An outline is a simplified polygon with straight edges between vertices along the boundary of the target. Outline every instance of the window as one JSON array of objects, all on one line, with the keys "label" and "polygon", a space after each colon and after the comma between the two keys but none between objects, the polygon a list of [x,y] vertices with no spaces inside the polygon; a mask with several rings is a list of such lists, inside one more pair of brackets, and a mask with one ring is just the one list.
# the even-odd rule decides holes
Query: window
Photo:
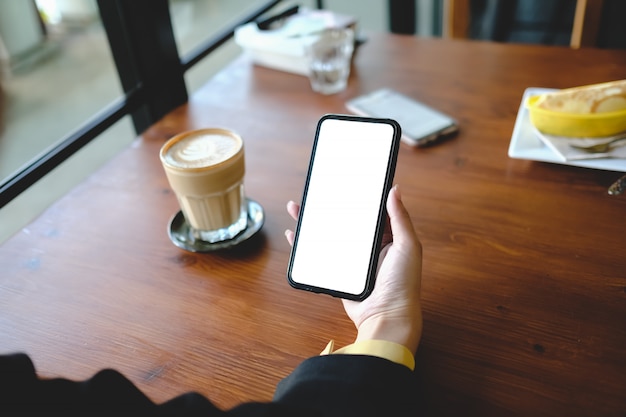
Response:
[{"label": "window", "polygon": [[[23,217],[25,207],[31,215],[20,222],[27,223],[39,212],[90,172],[79,173],[81,163],[91,171],[133,140],[137,134],[170,110],[187,100],[186,71],[204,61],[231,38],[234,27],[270,11],[282,1],[205,0],[26,0],[17,2],[3,0],[0,6],[0,74],[8,74],[2,82],[8,92],[6,128],[0,139],[0,209],[12,202],[13,210]],[[5,227],[18,230],[14,223],[2,220],[0,224],[0,240],[13,232]],[[203,83],[214,72],[198,67],[195,84]],[[11,201],[34,184],[31,196],[24,202]],[[57,195],[49,195],[51,186],[59,189]],[[224,54],[222,63],[231,58]],[[5,219],[6,209],[2,209],[1,216]],[[58,172],[65,172],[59,180]],[[35,185],[45,175],[45,180]]]}]

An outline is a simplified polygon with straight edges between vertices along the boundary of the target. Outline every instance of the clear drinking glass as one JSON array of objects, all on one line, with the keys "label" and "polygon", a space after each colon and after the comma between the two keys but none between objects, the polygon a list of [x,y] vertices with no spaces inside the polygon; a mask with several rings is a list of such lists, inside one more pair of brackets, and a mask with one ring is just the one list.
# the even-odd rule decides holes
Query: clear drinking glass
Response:
[{"label": "clear drinking glass", "polygon": [[334,28],[325,30],[311,43],[306,48],[306,54],[309,66],[309,76],[311,84],[313,90],[322,94],[333,94],[342,91],[346,88],[350,70],[352,56],[354,49],[354,30],[347,28]]}]

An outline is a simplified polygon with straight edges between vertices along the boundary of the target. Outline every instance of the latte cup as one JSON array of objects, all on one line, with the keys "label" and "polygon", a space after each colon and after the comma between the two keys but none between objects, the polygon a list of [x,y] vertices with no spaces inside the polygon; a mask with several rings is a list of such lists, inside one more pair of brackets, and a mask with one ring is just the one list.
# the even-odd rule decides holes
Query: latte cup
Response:
[{"label": "latte cup", "polygon": [[180,133],[167,141],[160,150],[160,158],[169,183],[177,198],[183,214],[190,228],[193,238],[212,243],[228,240],[233,238],[247,227],[247,204],[245,196],[243,180],[245,171],[243,139],[236,133],[227,129],[209,128]]}]

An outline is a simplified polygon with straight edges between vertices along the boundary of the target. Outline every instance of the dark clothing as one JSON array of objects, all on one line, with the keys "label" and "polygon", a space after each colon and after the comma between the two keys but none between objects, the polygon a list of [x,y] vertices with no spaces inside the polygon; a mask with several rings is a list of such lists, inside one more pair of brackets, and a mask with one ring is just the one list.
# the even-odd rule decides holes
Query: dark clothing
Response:
[{"label": "dark clothing", "polygon": [[196,393],[187,393],[162,404],[155,404],[127,379],[118,372],[111,370],[103,370],[87,381],[77,382],[61,379],[42,380],[38,378],[31,360],[24,354],[0,356],[0,416],[6,417],[19,416],[55,415],[72,416],[125,416],[129,415],[144,416],[353,416],[418,416],[418,403],[417,376],[406,367],[378,357],[355,355],[333,355],[314,357],[304,361],[287,377],[278,384],[272,403],[245,403],[227,411],[220,410],[204,397]]}]

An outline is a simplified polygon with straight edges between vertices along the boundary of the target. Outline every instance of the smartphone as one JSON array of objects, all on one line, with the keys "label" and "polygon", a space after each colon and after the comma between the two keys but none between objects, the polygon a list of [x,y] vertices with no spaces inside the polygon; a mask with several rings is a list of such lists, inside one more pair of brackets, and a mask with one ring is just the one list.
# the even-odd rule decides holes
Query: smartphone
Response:
[{"label": "smartphone", "polygon": [[288,282],[295,288],[355,300],[363,300],[370,294],[374,286],[380,247],[386,219],[386,199],[393,182],[401,134],[401,127],[396,121],[389,119],[330,114],[322,117],[318,122],[287,272]]},{"label": "smartphone", "polygon": [[347,109],[358,115],[383,118],[390,118],[398,121],[402,128],[402,140],[412,146],[424,146],[458,131],[458,125],[455,119],[416,100],[391,89],[384,88],[349,100],[346,104]]}]

